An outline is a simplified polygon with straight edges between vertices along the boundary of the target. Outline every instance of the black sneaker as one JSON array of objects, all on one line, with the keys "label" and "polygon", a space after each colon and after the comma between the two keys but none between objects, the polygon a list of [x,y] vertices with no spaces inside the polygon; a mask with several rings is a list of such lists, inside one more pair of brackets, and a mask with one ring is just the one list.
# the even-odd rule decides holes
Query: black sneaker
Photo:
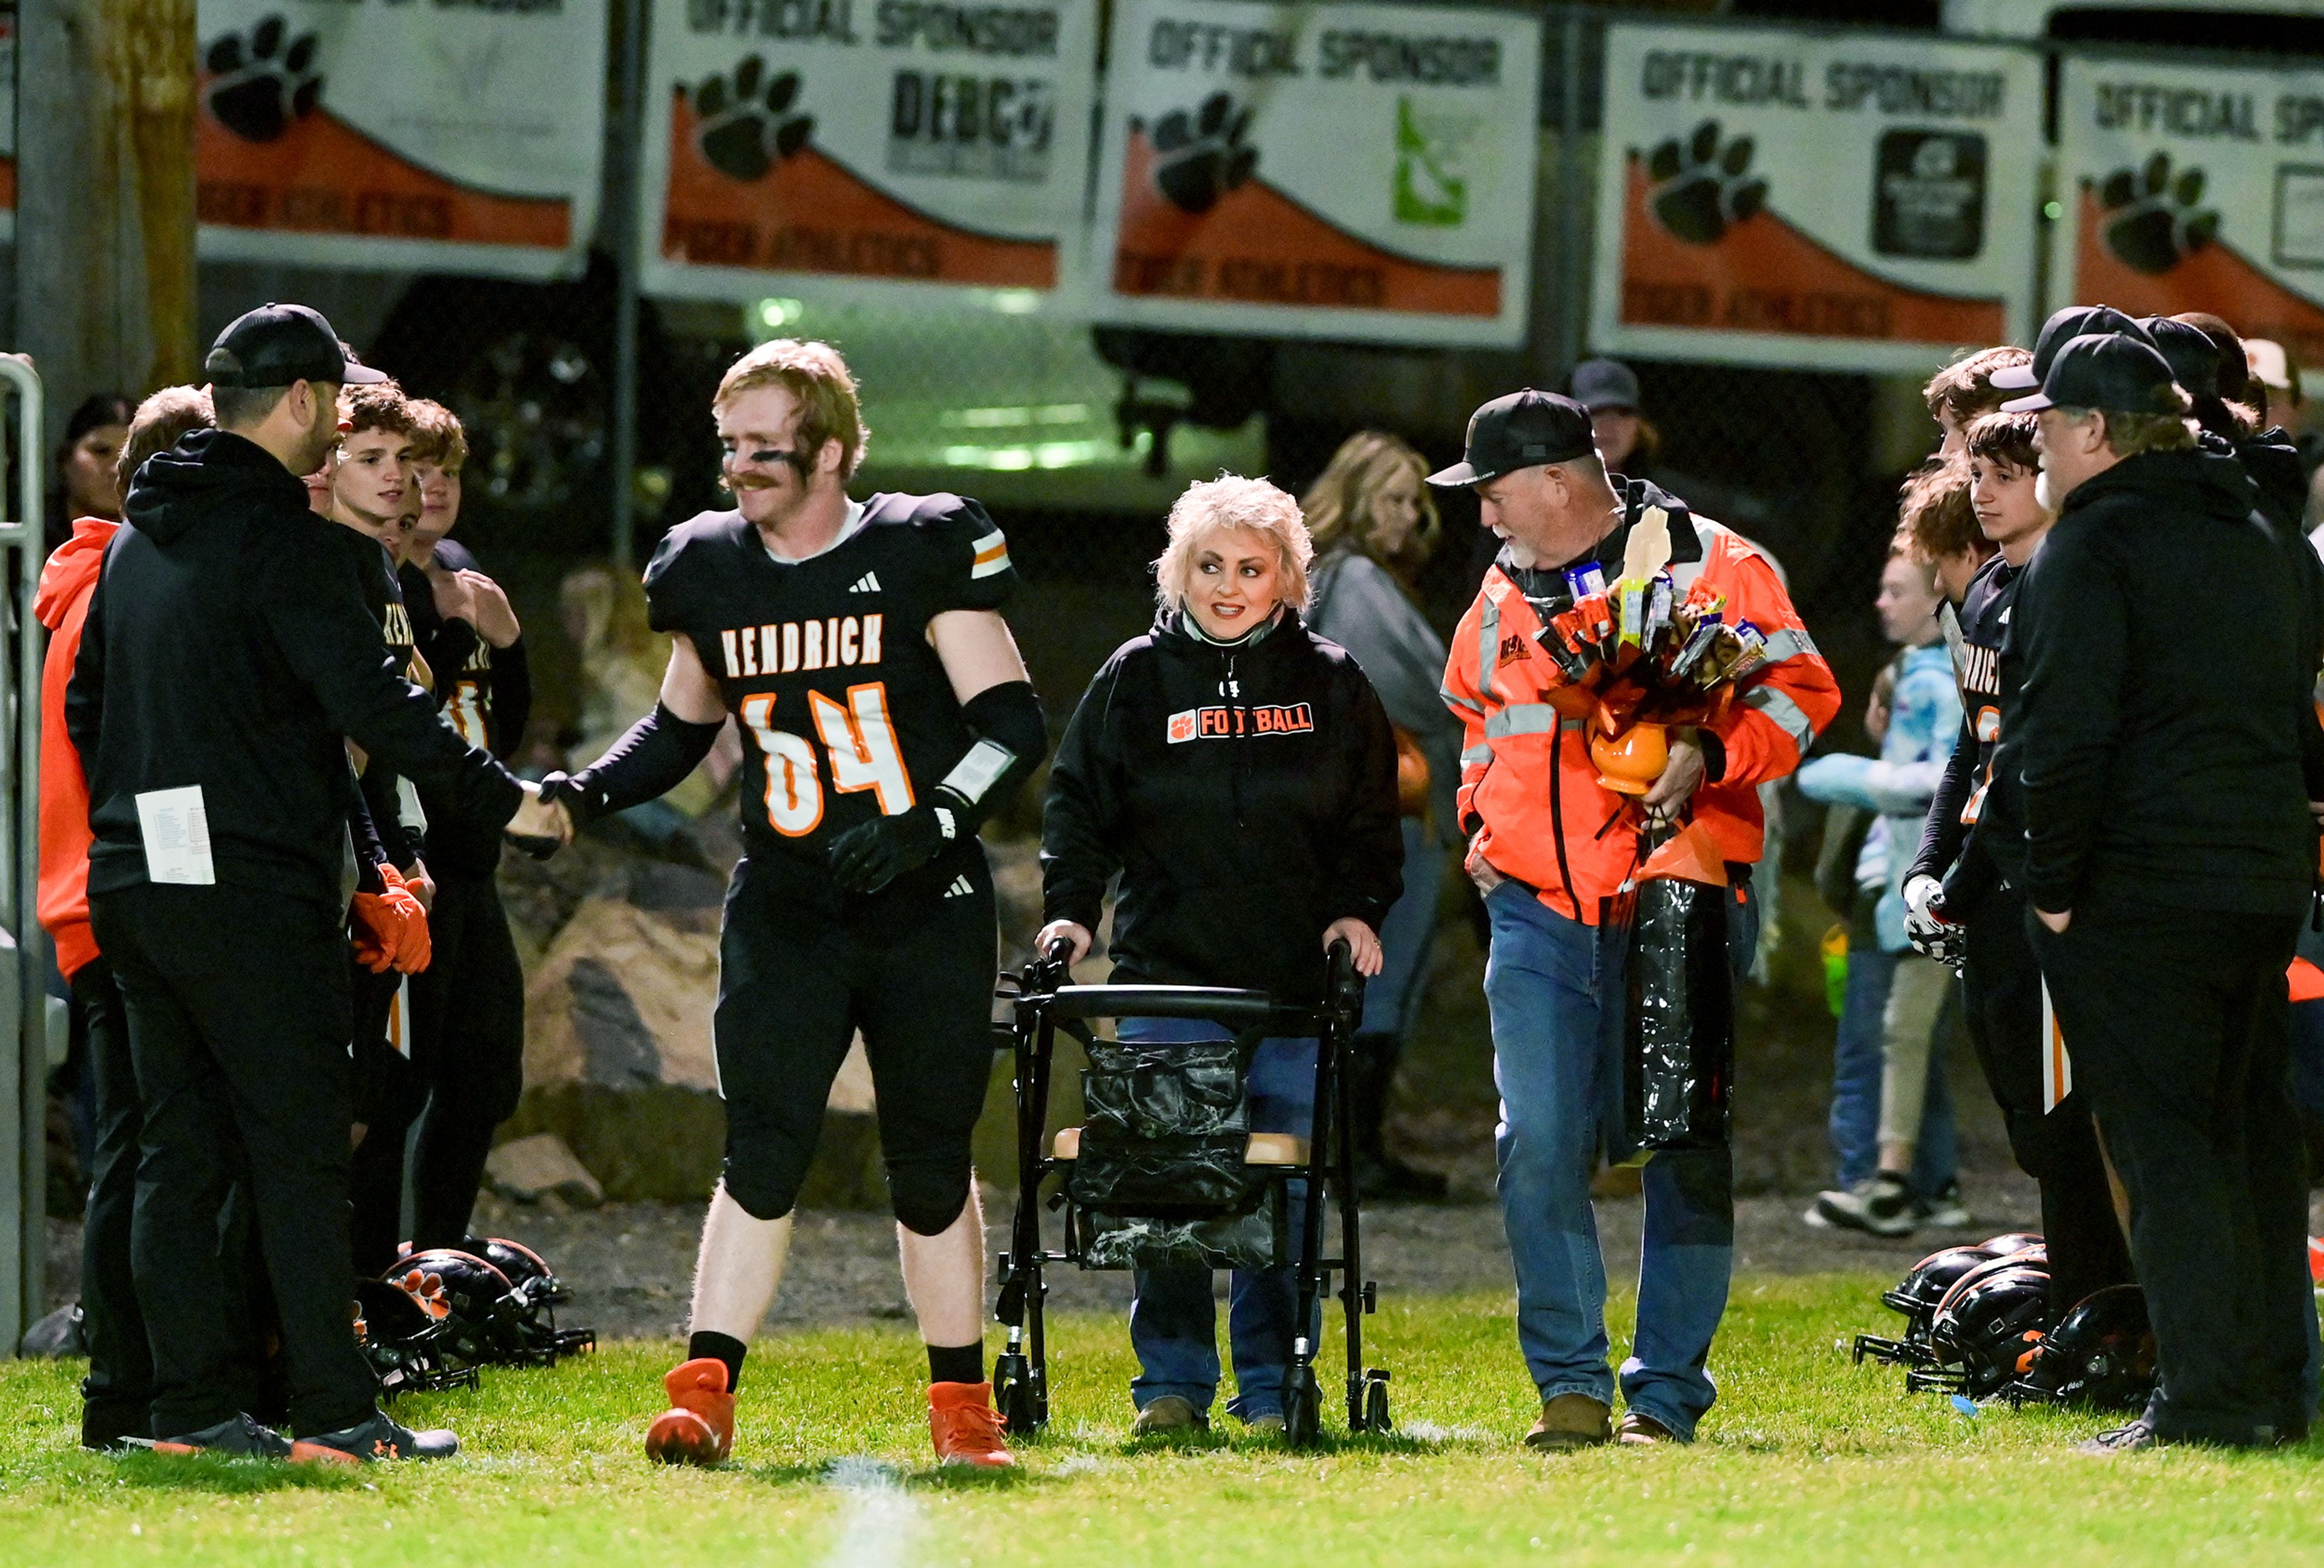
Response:
[{"label": "black sneaker", "polygon": [[208,1453],[241,1457],[281,1459],[291,1456],[293,1445],[286,1437],[246,1415],[238,1413],[226,1420],[193,1433],[153,1440],[151,1448],[154,1453],[182,1455]]},{"label": "black sneaker", "polygon": [[289,1447],[289,1457],[295,1462],[350,1464],[394,1460],[433,1460],[451,1457],[458,1452],[457,1437],[448,1430],[413,1431],[400,1425],[383,1413],[376,1413],[367,1420],[349,1428],[300,1438]]},{"label": "black sneaker", "polygon": [[1851,1189],[1821,1193],[1814,1208],[1832,1227],[1855,1230],[1886,1237],[1909,1236],[1918,1223],[1913,1195],[1907,1181],[1893,1173],[1880,1172]]}]

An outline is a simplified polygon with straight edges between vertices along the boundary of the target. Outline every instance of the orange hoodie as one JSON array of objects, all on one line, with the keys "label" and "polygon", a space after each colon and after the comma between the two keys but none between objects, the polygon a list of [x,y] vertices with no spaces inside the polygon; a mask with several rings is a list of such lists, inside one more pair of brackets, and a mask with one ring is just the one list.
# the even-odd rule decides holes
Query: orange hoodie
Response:
[{"label": "orange hoodie", "polygon": [[71,537],[51,556],[42,570],[35,603],[36,616],[51,632],[42,670],[40,806],[40,852],[37,918],[54,943],[58,965],[68,980],[99,954],[90,926],[88,895],[88,851],[93,838],[88,818],[88,794],[83,766],[67,732],[64,715],[66,689],[74,669],[87,613],[100,571],[104,549],[121,524],[85,516],[76,521]]}]

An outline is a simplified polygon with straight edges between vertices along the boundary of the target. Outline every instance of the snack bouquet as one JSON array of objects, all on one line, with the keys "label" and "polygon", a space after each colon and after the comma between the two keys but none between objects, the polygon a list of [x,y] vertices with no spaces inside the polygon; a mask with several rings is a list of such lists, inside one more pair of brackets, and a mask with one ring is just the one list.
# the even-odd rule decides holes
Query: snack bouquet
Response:
[{"label": "snack bouquet", "polygon": [[1698,584],[1682,598],[1667,569],[1670,549],[1666,513],[1652,507],[1631,531],[1621,577],[1609,589],[1596,567],[1572,575],[1576,602],[1547,621],[1537,638],[1566,678],[1545,696],[1563,716],[1589,723],[1592,754],[1605,789],[1630,796],[1645,795],[1666,766],[1668,728],[1716,723],[1764,660],[1765,636],[1747,621],[1725,622],[1726,597]]}]

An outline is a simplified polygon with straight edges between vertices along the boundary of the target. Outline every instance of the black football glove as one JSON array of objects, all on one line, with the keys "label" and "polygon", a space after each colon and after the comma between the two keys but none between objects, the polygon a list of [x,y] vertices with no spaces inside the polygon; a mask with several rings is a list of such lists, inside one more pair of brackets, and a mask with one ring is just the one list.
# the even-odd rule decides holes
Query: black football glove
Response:
[{"label": "black football glove", "polygon": [[949,802],[923,802],[899,815],[881,816],[839,835],[830,846],[829,856],[835,880],[844,890],[865,894],[876,892],[896,878],[924,865],[955,840],[958,830],[958,814]]}]

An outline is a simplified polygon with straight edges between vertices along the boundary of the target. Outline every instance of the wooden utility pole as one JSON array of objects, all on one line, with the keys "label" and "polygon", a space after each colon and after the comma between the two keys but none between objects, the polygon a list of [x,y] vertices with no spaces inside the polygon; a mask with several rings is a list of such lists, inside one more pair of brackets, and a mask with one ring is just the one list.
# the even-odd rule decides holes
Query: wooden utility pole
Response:
[{"label": "wooden utility pole", "polygon": [[18,0],[16,237],[18,343],[5,346],[32,354],[44,379],[52,432],[84,397],[101,391],[139,398],[160,386],[198,379],[195,191],[198,53],[195,0]]}]

